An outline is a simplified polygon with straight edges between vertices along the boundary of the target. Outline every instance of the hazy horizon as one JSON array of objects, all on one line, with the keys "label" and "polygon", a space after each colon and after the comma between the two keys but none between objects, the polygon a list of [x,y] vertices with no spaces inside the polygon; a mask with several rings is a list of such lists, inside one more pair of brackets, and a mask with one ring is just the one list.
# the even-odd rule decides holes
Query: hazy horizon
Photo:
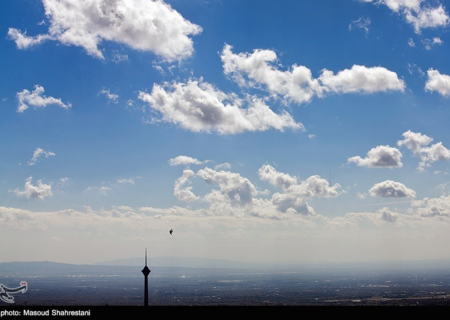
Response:
[{"label": "hazy horizon", "polygon": [[108,1],[4,0],[0,5],[0,82],[0,240],[0,261],[52,261],[79,264],[142,256],[146,247],[150,257],[170,256],[228,260],[246,263],[327,263],[441,260],[449,259],[450,223],[450,61],[448,57],[450,15],[443,0],[303,0],[209,0]]}]

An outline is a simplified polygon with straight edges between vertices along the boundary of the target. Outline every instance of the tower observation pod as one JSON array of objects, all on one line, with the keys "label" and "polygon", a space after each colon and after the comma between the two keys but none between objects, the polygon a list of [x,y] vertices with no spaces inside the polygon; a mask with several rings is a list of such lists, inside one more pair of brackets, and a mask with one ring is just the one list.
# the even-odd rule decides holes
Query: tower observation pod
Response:
[{"label": "tower observation pod", "polygon": [[142,272],[144,275],[145,279],[144,298],[144,306],[148,306],[148,275],[150,274],[151,270],[148,268],[147,263],[147,247],[145,250],[145,266],[142,270]]}]

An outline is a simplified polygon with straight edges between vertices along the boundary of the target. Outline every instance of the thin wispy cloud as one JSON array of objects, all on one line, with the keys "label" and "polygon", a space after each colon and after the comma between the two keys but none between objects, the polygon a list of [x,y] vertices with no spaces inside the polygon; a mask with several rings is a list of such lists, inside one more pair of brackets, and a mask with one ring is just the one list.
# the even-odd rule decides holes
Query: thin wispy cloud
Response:
[{"label": "thin wispy cloud", "polygon": [[36,148],[36,150],[34,151],[32,159],[27,163],[31,166],[34,165],[38,162],[40,158],[48,158],[52,156],[55,156],[55,153],[48,151],[46,151],[41,148]]},{"label": "thin wispy cloud", "polygon": [[48,97],[44,95],[44,91],[45,91],[43,87],[39,85],[35,85],[33,91],[29,91],[27,88],[22,91],[17,93],[18,107],[16,112],[22,113],[26,110],[31,107],[38,108],[44,108],[50,105],[56,105],[62,108],[67,109],[72,107],[71,103],[63,103],[60,98],[55,98],[51,96]]}]

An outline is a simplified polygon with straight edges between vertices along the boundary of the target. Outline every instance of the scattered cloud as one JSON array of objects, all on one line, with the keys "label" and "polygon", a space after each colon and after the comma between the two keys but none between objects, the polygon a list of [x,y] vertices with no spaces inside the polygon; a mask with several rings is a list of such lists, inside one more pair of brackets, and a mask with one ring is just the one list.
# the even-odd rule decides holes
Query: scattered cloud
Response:
[{"label": "scattered cloud", "polygon": [[63,177],[65,178],[61,178],[58,183],[57,186],[57,187],[61,187],[66,186],[71,184],[70,179],[67,177]]},{"label": "scattered cloud", "polygon": [[356,28],[362,29],[365,31],[366,35],[369,33],[369,27],[371,23],[370,19],[368,18],[360,17],[360,18],[351,22],[348,28],[349,28],[350,31]]},{"label": "scattered cloud", "polygon": [[113,62],[118,63],[125,61],[127,61],[129,60],[128,55],[124,54],[121,54],[117,52],[116,51],[113,55],[112,60]]},{"label": "scattered cloud", "polygon": [[397,74],[382,67],[374,67],[370,68],[354,64],[351,69],[346,69],[334,74],[331,70],[323,69],[318,79],[313,79],[311,70],[304,66],[293,65],[290,70],[282,71],[275,66],[277,59],[276,53],[271,50],[254,50],[253,54],[245,53],[233,54],[231,45],[225,45],[221,57],[225,74],[229,76],[241,86],[266,90],[274,97],[279,97],[286,102],[307,103],[315,96],[321,97],[326,93],[370,93],[392,91],[404,91],[405,87],[404,81],[398,78]]},{"label": "scattered cloud", "polygon": [[388,8],[404,17],[407,22],[412,25],[416,33],[420,34],[422,29],[429,28],[447,27],[450,23],[450,18],[444,7],[438,3],[438,6],[434,7],[422,4],[429,2],[422,0],[359,0],[362,2],[371,2],[375,4],[385,4]]},{"label": "scattered cloud", "polygon": [[237,173],[226,171],[217,171],[207,167],[198,171],[197,176],[201,177],[209,186],[218,185],[219,190],[214,190],[209,194],[204,197],[205,201],[212,203],[224,202],[233,206],[244,206],[252,204],[254,196],[258,195],[258,192],[256,188],[248,179],[241,176]]},{"label": "scattered cloud", "polygon": [[106,96],[108,100],[108,103],[111,102],[115,104],[119,103],[118,102],[119,96],[116,94],[111,93],[109,89],[102,89],[99,93],[99,95],[102,94]]},{"label": "scattered cloud", "polygon": [[199,200],[199,197],[195,195],[192,191],[191,192],[192,188],[191,186],[185,187],[185,185],[190,183],[189,179],[195,175],[195,173],[191,170],[187,169],[183,171],[183,175],[175,181],[174,186],[174,194],[179,200],[188,202],[190,201]]},{"label": "scattered cloud", "polygon": [[303,124],[295,122],[290,114],[284,111],[276,115],[262,100],[255,98],[250,99],[246,108],[242,107],[242,100],[237,98],[235,94],[226,94],[200,79],[199,81],[190,80],[186,83],[167,83],[163,86],[155,84],[151,93],[139,92],[139,100],[149,103],[149,107],[163,115],[161,121],[177,124],[183,128],[195,132],[206,132],[210,133],[214,131],[220,134],[235,134],[247,131],[265,131],[271,129],[283,131],[287,129],[298,130],[305,130]]},{"label": "scattered cloud", "polygon": [[368,196],[366,195],[368,194],[364,193],[357,192],[357,197],[360,199],[364,199]]},{"label": "scattered cloud", "polygon": [[403,133],[404,139],[397,142],[397,146],[406,146],[411,152],[412,150],[414,156],[418,157],[422,160],[419,164],[418,170],[423,171],[425,167],[431,166],[431,163],[435,162],[439,160],[450,160],[450,150],[443,146],[442,142],[439,142],[428,147],[425,146],[429,145],[434,139],[420,133],[415,133],[410,130]]},{"label": "scattered cloud", "polygon": [[51,185],[44,184],[41,180],[37,180],[37,185],[33,185],[32,182],[32,176],[31,176],[26,179],[24,190],[21,190],[17,189],[13,192],[18,196],[21,197],[32,198],[36,198],[42,200],[43,200],[47,197],[52,195]]},{"label": "scattered cloud", "polygon": [[330,186],[328,181],[317,175],[309,177],[308,179],[304,180],[299,183],[297,178],[284,173],[279,172],[273,167],[269,165],[263,165],[258,171],[260,179],[268,182],[273,185],[281,188],[283,192],[281,193],[278,192],[272,195],[271,201],[278,211],[286,213],[289,212],[299,213],[305,215],[314,215],[315,213],[312,207],[311,208],[306,201],[314,197],[322,197],[326,198],[331,197],[335,197],[339,195],[341,186],[337,184]]},{"label": "scattered cloud", "polygon": [[438,198],[429,198],[427,197],[421,200],[413,201],[411,206],[417,208],[416,210],[419,215],[426,217],[450,217],[450,195],[443,195]]},{"label": "scattered cloud", "polygon": [[192,164],[197,165],[204,163],[202,162],[197,159],[187,156],[181,155],[174,158],[171,158],[169,161],[170,166],[183,165],[187,166]]},{"label": "scattered cloud", "polygon": [[70,103],[65,104],[59,99],[52,97],[47,97],[43,95],[44,91],[45,91],[43,87],[39,85],[34,86],[35,89],[31,92],[25,88],[23,91],[17,93],[18,105],[17,112],[22,113],[30,107],[45,107],[48,105],[57,105],[65,109],[72,108]]},{"label": "scattered cloud", "polygon": [[134,185],[135,183],[134,179],[130,178],[126,179],[124,178],[120,178],[119,180],[118,178],[116,182],[119,184],[129,184]]},{"label": "scattered cloud", "polygon": [[221,163],[223,164],[219,164],[215,166],[215,170],[230,170],[231,168],[231,164],[227,163]]},{"label": "scattered cloud", "polygon": [[59,41],[61,44],[79,46],[85,49],[88,54],[97,58],[104,59],[103,53],[99,47],[102,41],[110,41],[127,45],[133,49],[141,51],[151,51],[164,60],[169,61],[183,60],[193,54],[193,43],[190,37],[201,33],[203,28],[183,18],[178,12],[162,1],[151,1],[141,0],[131,1],[121,0],[109,1],[105,0],[75,1],[43,0],[46,15],[50,23],[48,34],[31,37],[14,28],[10,28],[8,32],[9,37],[14,40],[19,49],[26,49],[48,40]]},{"label": "scattered cloud", "polygon": [[362,158],[359,156],[350,157],[347,161],[356,163],[359,166],[366,166],[372,168],[399,168],[403,166],[401,161],[402,155],[398,149],[391,147],[387,145],[385,146],[381,145],[371,149],[367,154],[366,158]]},{"label": "scattered cloud", "polygon": [[438,70],[430,69],[427,71],[428,79],[425,86],[425,90],[428,91],[435,91],[442,95],[443,97],[448,98],[450,95],[450,76],[443,74],[441,74]]},{"label": "scattered cloud", "polygon": [[368,191],[372,197],[404,197],[415,198],[416,192],[411,189],[407,188],[404,184],[391,180],[387,180],[376,184]]},{"label": "scattered cloud", "polygon": [[426,50],[431,50],[432,46],[435,45],[442,45],[443,41],[440,38],[436,37],[432,39],[428,39],[428,38],[422,40],[422,42],[424,45]]},{"label": "scattered cloud", "polygon": [[32,159],[27,163],[31,166],[34,165],[38,162],[41,157],[48,158],[51,156],[55,156],[55,153],[47,151],[45,151],[41,148],[36,148],[36,150],[34,151]]}]

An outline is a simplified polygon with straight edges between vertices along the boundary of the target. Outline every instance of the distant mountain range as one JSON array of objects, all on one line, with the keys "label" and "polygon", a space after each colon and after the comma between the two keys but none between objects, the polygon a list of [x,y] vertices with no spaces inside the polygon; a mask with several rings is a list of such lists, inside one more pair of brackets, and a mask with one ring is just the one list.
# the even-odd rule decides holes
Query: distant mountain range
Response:
[{"label": "distant mountain range", "polygon": [[[370,262],[360,263],[352,263],[304,265],[287,265],[246,263],[227,260],[190,257],[149,257],[147,263],[153,275],[175,275],[200,273],[247,272],[265,272],[271,270],[314,272],[333,272],[345,270],[396,270],[402,272],[417,270],[425,271],[442,270],[450,270],[450,260],[444,260],[381,262],[375,263]],[[5,277],[58,276],[72,276],[81,275],[104,276],[117,275],[142,277],[141,271],[145,264],[145,260],[142,256],[138,258],[120,259],[84,265],[61,263],[48,261],[6,262],[0,263],[0,279]]]},{"label": "distant mountain range", "polygon": [[[266,265],[251,263],[246,263],[233,261],[220,259],[212,259],[193,257],[150,257],[146,260],[149,266],[160,267],[174,267],[197,268],[260,268],[266,266]],[[145,263],[145,257],[135,257],[137,258],[119,259],[97,263],[94,265],[117,266],[143,266]]]}]

